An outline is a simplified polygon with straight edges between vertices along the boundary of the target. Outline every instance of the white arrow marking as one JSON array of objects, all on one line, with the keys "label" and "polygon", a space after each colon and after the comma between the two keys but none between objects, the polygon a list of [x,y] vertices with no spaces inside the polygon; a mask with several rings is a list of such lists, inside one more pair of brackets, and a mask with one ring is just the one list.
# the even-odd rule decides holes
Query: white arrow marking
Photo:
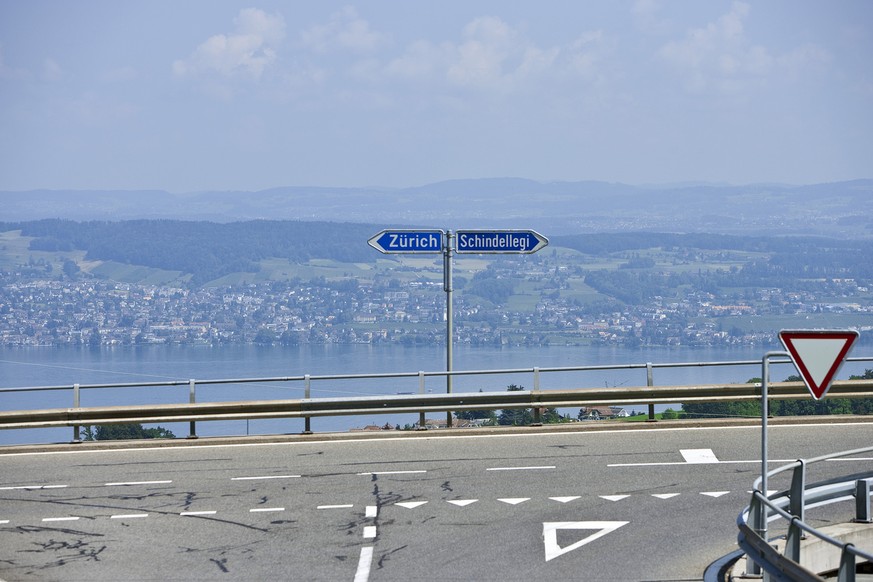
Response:
[{"label": "white arrow marking", "polygon": [[418,501],[416,502],[401,502],[394,504],[408,509],[413,509],[428,503],[427,501]]},{"label": "white arrow marking", "polygon": [[[545,552],[545,560],[549,561],[559,556],[574,550],[618,529],[630,522],[622,521],[585,521],[581,522],[543,522],[543,533]],[[566,529],[581,530],[598,530],[581,540],[563,548],[557,544],[557,531]]]},{"label": "white arrow marking", "polygon": [[527,501],[531,498],[499,498],[498,500],[505,503],[512,505],[516,505]]},{"label": "white arrow marking", "polygon": [[681,454],[687,463],[692,464],[700,464],[719,463],[719,461],[711,449],[690,449],[688,450],[680,450]]},{"label": "white arrow marking", "polygon": [[463,500],[447,500],[447,502],[453,504],[457,506],[462,507],[469,505],[478,501],[477,499],[465,499]]},{"label": "white arrow marking", "polygon": [[598,497],[600,497],[606,500],[612,501],[615,502],[622,500],[630,496],[628,495],[602,495]]},{"label": "white arrow marking", "polygon": [[652,496],[661,499],[665,500],[668,499],[675,497],[679,495],[679,493],[667,493],[665,494],[652,494]]},{"label": "white arrow marking", "polygon": [[716,498],[720,497],[729,493],[729,491],[713,491],[711,492],[701,492],[702,495],[710,496],[711,497]]},{"label": "white arrow marking", "polygon": [[550,497],[549,499],[563,503],[567,503],[569,502],[580,498],[580,496],[569,496],[565,497]]}]

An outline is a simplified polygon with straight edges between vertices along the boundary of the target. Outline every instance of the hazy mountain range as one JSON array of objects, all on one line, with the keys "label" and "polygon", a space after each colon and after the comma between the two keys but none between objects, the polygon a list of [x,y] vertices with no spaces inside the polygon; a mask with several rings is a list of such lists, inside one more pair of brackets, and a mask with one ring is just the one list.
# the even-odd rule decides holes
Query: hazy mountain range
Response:
[{"label": "hazy mountain range", "polygon": [[0,191],[0,221],[19,221],[54,218],[85,220],[173,219],[229,222],[254,219],[353,222],[445,228],[532,228],[555,234],[649,230],[654,231],[777,234],[818,234],[835,237],[873,236],[873,179],[809,185],[760,184],[739,186],[700,184],[638,186],[603,182],[544,182],[515,178],[473,179],[455,180],[408,188],[379,188],[284,187],[252,192],[235,191],[180,193],[161,191],[56,190]]}]

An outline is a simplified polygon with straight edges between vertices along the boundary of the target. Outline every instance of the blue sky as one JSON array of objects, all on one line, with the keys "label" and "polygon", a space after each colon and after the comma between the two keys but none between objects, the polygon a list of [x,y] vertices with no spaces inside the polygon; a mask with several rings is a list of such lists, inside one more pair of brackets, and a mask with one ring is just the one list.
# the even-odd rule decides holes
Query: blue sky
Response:
[{"label": "blue sky", "polygon": [[866,0],[634,1],[388,1],[336,2],[193,0],[184,1],[0,0],[0,190],[59,189],[159,189],[171,191],[252,190],[295,185],[340,186],[414,186],[447,179],[513,176],[546,181],[604,180],[635,184],[703,181],[739,184],[769,182],[801,184],[873,177],[873,3]]}]

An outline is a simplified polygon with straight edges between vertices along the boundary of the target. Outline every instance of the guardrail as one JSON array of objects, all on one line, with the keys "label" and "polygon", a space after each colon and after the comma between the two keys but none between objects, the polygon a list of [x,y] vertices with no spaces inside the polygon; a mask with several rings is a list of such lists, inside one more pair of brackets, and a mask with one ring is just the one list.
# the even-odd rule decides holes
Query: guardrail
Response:
[{"label": "guardrail", "polygon": [[[754,482],[751,503],[736,519],[739,530],[738,543],[747,556],[746,576],[768,578],[772,580],[821,581],[820,572],[814,572],[803,564],[802,539],[807,534],[834,548],[839,553],[838,570],[838,582],[854,582],[856,578],[856,563],[859,558],[873,563],[873,553],[859,549],[852,543],[839,540],[816,529],[804,521],[805,511],[808,507],[855,498],[855,522],[871,524],[870,498],[873,471],[843,481],[822,483],[806,487],[806,471],[808,466],[814,463],[871,452],[873,447],[868,447],[794,462],[767,473],[768,478],[787,471],[794,471],[789,489],[769,496],[761,491],[762,481],[760,477]],[[788,520],[788,529],[781,553],[767,537],[768,522],[780,518]]]},{"label": "guardrail", "polygon": [[[453,371],[334,375],[305,375],[281,377],[167,381],[105,384],[82,384],[18,388],[0,388],[0,394],[12,392],[72,391],[72,408],[8,411],[0,411],[0,429],[40,428],[69,426],[74,428],[73,441],[79,441],[79,427],[96,424],[190,421],[190,438],[196,438],[196,421],[297,417],[305,418],[305,432],[311,432],[310,417],[419,412],[422,427],[425,412],[492,409],[533,408],[535,424],[542,408],[600,405],[648,405],[649,419],[654,420],[655,403],[672,403],[759,400],[762,388],[755,384],[729,384],[690,386],[654,386],[654,370],[668,368],[697,368],[715,366],[760,366],[760,360],[739,361],[629,364],[594,366]],[[266,400],[214,403],[197,402],[196,387],[209,385],[259,383],[301,383],[304,389],[304,398],[292,400]],[[121,388],[178,387],[188,387],[188,402],[176,404],[88,407],[80,407],[81,391]],[[646,370],[646,386],[611,388],[574,388],[559,390],[540,390],[542,374],[634,369]],[[484,376],[482,375],[532,375],[533,390],[436,394],[425,394],[425,384],[428,377]],[[387,380],[418,379],[418,394],[338,398],[311,398],[312,383],[323,381]],[[831,397],[873,397],[873,380],[834,381],[829,393]],[[802,382],[769,383],[770,396],[779,399],[808,398],[808,392]],[[873,357],[848,358],[855,362],[873,361]],[[772,361],[776,364],[791,364],[790,359]]]}]

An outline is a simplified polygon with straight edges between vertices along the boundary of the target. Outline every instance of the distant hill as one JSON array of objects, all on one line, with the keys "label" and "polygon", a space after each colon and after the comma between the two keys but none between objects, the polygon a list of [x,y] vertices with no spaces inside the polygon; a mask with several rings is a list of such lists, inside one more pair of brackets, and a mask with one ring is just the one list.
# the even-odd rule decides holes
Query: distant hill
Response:
[{"label": "distant hill", "polygon": [[346,222],[386,225],[422,225],[435,228],[533,228],[551,235],[628,231],[706,232],[732,234],[812,234],[839,237],[870,237],[873,233],[873,179],[801,186],[768,184],[736,186],[697,184],[642,186],[592,181],[572,182],[542,182],[518,178],[449,180],[422,186],[396,189],[380,188],[283,187],[253,192],[228,191],[173,194],[162,191],[75,191],[45,190],[0,192],[0,221],[26,221],[50,218],[93,220],[170,219],[227,222],[263,219],[276,220]]}]

